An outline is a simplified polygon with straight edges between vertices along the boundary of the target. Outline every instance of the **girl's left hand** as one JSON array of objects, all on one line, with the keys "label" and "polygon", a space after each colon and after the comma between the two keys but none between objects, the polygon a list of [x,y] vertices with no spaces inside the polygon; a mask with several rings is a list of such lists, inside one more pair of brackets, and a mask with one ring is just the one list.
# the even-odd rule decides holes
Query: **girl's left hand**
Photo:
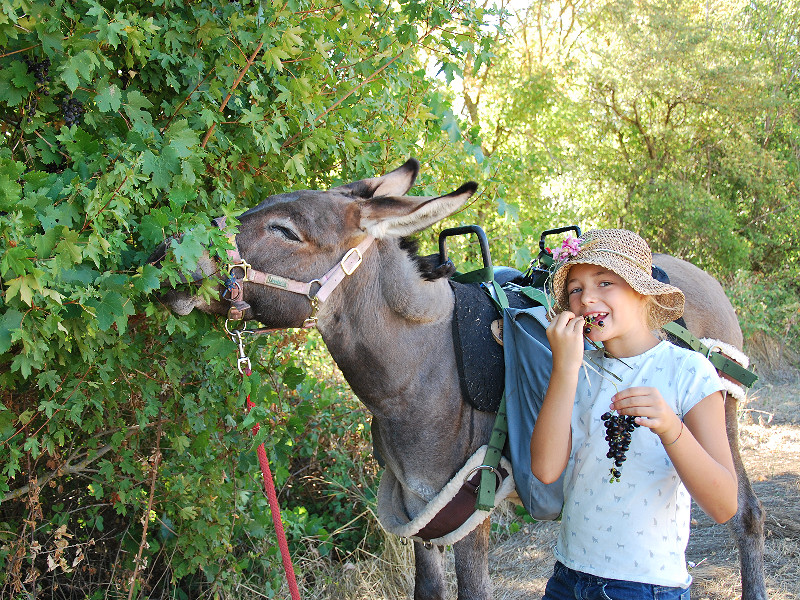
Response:
[{"label": "girl's left hand", "polygon": [[651,387],[632,387],[621,391],[613,396],[610,408],[623,415],[635,415],[637,424],[648,428],[659,436],[680,430],[680,419],[666,403],[658,389]]}]

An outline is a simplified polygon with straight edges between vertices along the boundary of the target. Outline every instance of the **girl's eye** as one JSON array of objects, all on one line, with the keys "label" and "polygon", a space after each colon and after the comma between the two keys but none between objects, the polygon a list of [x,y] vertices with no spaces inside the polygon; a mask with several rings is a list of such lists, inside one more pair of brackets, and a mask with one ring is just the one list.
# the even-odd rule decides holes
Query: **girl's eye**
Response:
[{"label": "girl's eye", "polygon": [[581,292],[581,288],[576,287],[568,290],[568,295],[571,295],[577,292]]},{"label": "girl's eye", "polygon": [[606,287],[612,285],[612,282],[608,281],[603,281],[598,285],[601,287]]},{"label": "girl's eye", "polygon": [[291,241],[300,241],[300,239],[292,230],[287,227],[281,225],[273,224],[269,227],[271,231],[280,235]]}]

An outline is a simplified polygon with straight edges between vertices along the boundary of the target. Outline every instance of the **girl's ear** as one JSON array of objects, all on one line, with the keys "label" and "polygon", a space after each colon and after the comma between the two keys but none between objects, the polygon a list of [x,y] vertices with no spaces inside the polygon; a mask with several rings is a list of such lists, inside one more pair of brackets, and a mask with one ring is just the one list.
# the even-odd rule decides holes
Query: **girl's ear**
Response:
[{"label": "girl's ear", "polygon": [[655,316],[656,309],[660,306],[656,297],[655,296],[639,294],[642,300],[642,312],[644,321],[650,331],[654,331],[659,329],[658,322]]}]

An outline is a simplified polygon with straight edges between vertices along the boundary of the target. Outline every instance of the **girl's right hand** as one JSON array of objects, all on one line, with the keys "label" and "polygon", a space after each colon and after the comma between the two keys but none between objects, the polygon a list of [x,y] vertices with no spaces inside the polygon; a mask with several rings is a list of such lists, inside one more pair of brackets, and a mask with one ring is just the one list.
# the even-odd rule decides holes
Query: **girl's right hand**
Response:
[{"label": "girl's right hand", "polygon": [[546,334],[551,347],[554,368],[561,366],[566,367],[570,366],[578,367],[582,364],[584,347],[583,329],[585,325],[584,318],[569,311],[564,311],[557,315],[555,319],[551,321],[546,330]]}]

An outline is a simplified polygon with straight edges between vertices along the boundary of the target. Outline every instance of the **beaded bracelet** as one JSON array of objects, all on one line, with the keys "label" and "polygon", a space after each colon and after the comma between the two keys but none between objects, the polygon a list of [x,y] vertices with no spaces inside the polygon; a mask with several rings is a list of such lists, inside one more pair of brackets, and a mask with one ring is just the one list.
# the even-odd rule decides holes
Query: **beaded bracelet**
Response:
[{"label": "beaded bracelet", "polygon": [[681,436],[683,431],[684,425],[683,421],[681,421],[681,428],[679,433],[677,437],[671,442],[663,445],[665,446],[669,446],[675,444]]}]

